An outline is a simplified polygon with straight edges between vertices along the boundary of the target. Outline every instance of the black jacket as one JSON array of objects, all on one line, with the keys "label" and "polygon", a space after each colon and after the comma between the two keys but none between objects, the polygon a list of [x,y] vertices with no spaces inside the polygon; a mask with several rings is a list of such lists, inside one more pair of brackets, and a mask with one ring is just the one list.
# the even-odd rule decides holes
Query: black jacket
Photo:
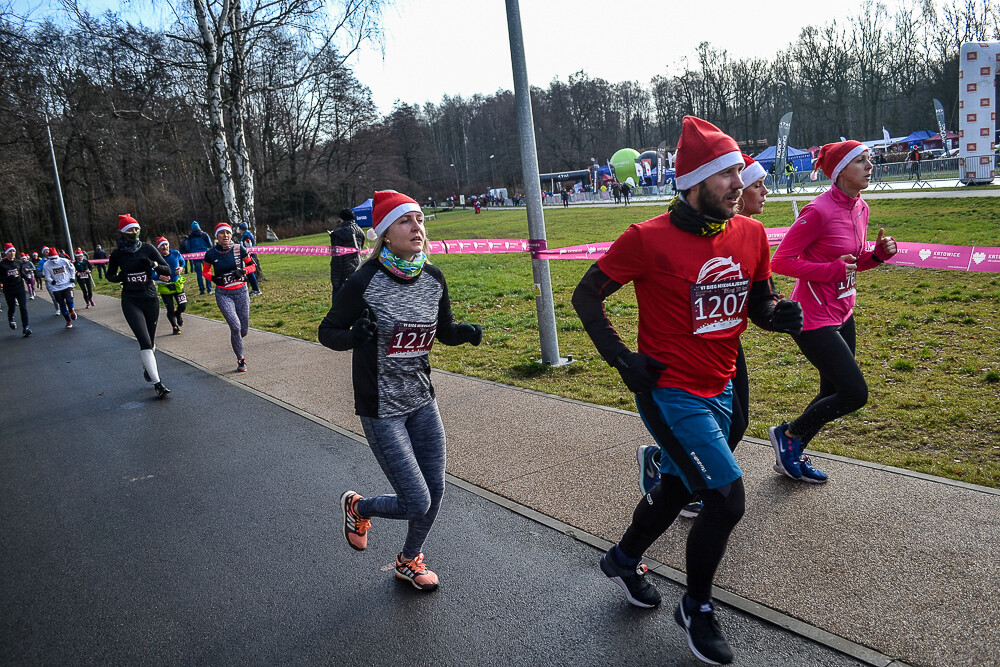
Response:
[{"label": "black jacket", "polygon": [[[359,250],[363,247],[365,239],[365,232],[352,220],[342,222],[339,228],[330,233],[331,247],[340,247],[355,248]],[[331,282],[334,289],[339,289],[357,269],[360,263],[360,253],[354,253],[345,255],[336,255],[331,257]]]}]

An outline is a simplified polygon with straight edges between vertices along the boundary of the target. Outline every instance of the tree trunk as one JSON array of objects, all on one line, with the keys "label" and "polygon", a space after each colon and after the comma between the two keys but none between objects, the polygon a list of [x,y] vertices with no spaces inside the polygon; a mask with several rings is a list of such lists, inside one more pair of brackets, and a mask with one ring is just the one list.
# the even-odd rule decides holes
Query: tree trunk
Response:
[{"label": "tree trunk", "polygon": [[225,2],[218,18],[217,28],[213,30],[204,0],[193,0],[201,36],[207,75],[206,84],[206,98],[209,108],[209,121],[212,138],[212,154],[217,170],[217,180],[231,225],[235,226],[242,222],[241,211],[238,204],[233,180],[229,146],[226,133],[222,95],[222,68],[224,56],[224,43],[221,34],[231,8],[229,1]]}]

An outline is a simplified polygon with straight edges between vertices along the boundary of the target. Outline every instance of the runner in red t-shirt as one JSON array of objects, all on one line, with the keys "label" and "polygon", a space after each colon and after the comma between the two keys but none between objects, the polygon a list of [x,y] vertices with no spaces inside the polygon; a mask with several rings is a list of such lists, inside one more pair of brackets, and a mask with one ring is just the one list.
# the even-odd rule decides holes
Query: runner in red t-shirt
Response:
[{"label": "runner in red t-shirt", "polygon": [[[639,502],[623,538],[601,560],[602,571],[622,587],[630,604],[649,608],[660,604],[660,595],[646,579],[640,557],[697,494],[705,504],[689,533],[687,549],[688,590],[674,614],[697,658],[715,663],[730,663],[734,655],[714,618],[711,585],[731,532],[742,516],[745,497],[741,471],[727,442],[733,418],[732,379],[735,375],[740,336],[749,318],[764,329],[795,334],[803,327],[800,305],[777,298],[770,280],[770,252],[763,226],[754,220],[733,214],[743,185],[740,175],[744,162],[736,142],[709,122],[688,115],[683,121],[675,176],[680,195],[671,202],[666,213],[630,227],[588,271],[574,292],[573,304],[602,357],[618,370],[629,389],[635,393],[640,413],[662,450],[660,461],[661,482]],[[634,283],[639,313],[638,352],[631,352],[614,329],[603,309],[603,301],[627,282]]]}]

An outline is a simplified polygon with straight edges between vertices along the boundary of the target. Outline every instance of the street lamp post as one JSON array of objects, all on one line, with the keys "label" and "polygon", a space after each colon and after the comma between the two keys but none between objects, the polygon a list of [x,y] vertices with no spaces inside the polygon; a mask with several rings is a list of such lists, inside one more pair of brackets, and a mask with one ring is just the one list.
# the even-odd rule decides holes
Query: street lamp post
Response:
[{"label": "street lamp post", "polygon": [[535,256],[534,252],[546,249],[546,236],[542,206],[537,154],[520,14],[518,0],[506,0],[506,7],[514,84],[516,113],[520,143],[520,152],[529,230],[529,249],[533,252],[532,265],[542,362],[554,366],[559,366],[569,363],[572,359],[560,357],[548,260]]},{"label": "street lamp post", "polygon": [[496,189],[496,181],[495,176],[494,161],[495,155],[492,153],[489,157],[490,161],[491,171],[491,187]]},{"label": "street lamp post", "polygon": [[451,163],[450,166],[454,171],[456,179],[456,197],[458,194],[458,190],[460,190],[460,186],[458,174],[457,169],[454,163]]}]

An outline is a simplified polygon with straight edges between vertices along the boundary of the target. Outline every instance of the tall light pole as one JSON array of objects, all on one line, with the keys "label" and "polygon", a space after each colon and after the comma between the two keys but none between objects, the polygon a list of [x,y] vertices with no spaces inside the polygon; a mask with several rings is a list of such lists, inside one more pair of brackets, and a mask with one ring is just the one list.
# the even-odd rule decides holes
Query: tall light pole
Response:
[{"label": "tall light pole", "polygon": [[496,183],[495,175],[494,162],[495,155],[491,154],[489,157],[490,161],[491,171],[491,187],[495,189],[497,184]]},{"label": "tall light pole", "polygon": [[[540,190],[540,181],[529,88],[518,0],[506,0],[506,8],[513,74],[517,120],[519,131],[521,162],[529,229],[529,248],[532,252],[546,249],[546,237]],[[559,357],[558,342],[548,260],[532,256],[532,265],[542,362],[554,366],[564,365],[571,360]]]},{"label": "tall light pole", "polygon": [[457,169],[454,163],[451,163],[450,166],[453,170],[455,174],[456,180],[456,195],[458,194],[458,190],[460,190],[460,187],[458,174]]},{"label": "tall light pole", "polygon": [[57,164],[53,143],[49,126],[49,119],[46,111],[44,111],[47,134],[58,196],[67,242],[67,251],[71,256],[73,252],[73,246],[69,228],[68,222]]}]

